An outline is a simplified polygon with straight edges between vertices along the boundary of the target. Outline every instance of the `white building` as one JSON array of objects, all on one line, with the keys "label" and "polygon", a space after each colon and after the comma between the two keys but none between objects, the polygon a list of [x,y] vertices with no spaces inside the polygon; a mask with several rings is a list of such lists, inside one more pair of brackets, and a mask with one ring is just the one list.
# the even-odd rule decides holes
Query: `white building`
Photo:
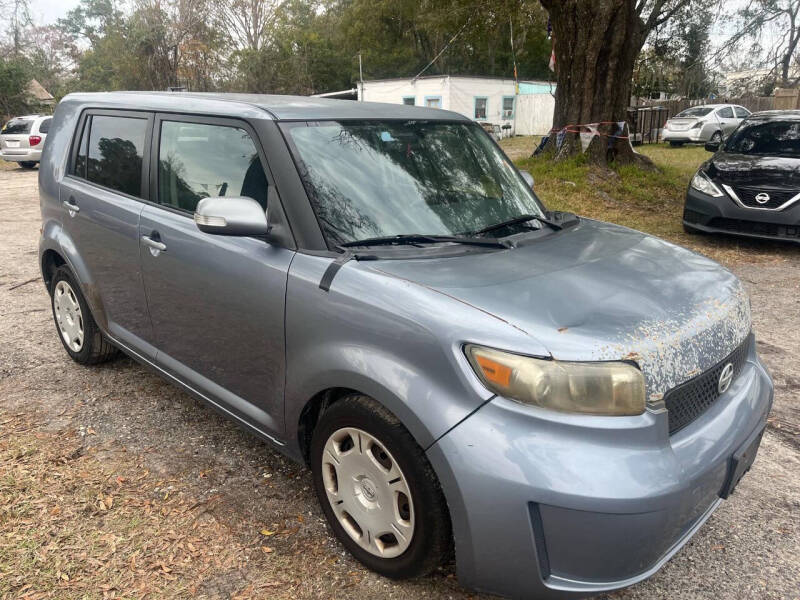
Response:
[{"label": "white building", "polygon": [[[474,120],[507,127],[504,131],[510,134],[516,133],[521,135],[542,134],[549,131],[552,121],[554,84],[546,82],[525,81],[519,83],[519,91],[515,80],[506,78],[453,76],[425,76],[414,79],[408,78],[398,78],[366,81],[358,84],[358,100],[433,107],[457,112]],[[524,96],[537,96],[530,99]]]}]

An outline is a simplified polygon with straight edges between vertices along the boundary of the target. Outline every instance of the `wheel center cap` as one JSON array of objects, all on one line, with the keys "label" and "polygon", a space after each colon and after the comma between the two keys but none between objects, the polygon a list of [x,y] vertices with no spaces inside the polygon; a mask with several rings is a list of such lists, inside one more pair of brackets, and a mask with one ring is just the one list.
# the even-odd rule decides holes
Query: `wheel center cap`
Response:
[{"label": "wheel center cap", "polygon": [[366,499],[370,501],[374,501],[376,497],[376,488],[374,484],[367,478],[363,478],[360,485],[362,493]]}]

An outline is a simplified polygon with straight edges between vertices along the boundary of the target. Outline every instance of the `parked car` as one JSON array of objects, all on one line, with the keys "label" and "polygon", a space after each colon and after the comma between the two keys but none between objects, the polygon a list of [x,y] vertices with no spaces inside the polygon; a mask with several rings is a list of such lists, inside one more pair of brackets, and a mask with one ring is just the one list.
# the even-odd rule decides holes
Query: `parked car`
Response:
[{"label": "parked car", "polygon": [[332,532],[359,561],[380,574],[397,579],[428,573],[455,550],[459,580],[464,586],[511,596],[576,597],[630,585],[651,575],[683,546],[733,489],[754,460],[772,401],[773,385],[756,352],[747,295],[737,277],[705,257],[631,229],[547,210],[532,190],[530,176],[519,172],[479,125],[458,114],[430,108],[297,97],[177,93],[70,94],[58,105],[39,175],[42,215],[40,262],[59,337],[70,357],[82,364],[99,363],[123,351],[312,470],[315,491]]},{"label": "parked car", "polygon": [[716,104],[691,107],[668,119],[665,124],[662,133],[663,140],[668,142],[673,146],[679,146],[685,143],[703,143],[709,141],[717,143],[721,141],[723,137],[733,132],[745,118],[752,114],[746,108],[737,105],[723,104]]},{"label": "parked car", "polygon": [[10,119],[0,131],[0,158],[6,161],[17,162],[24,168],[33,168],[40,160],[52,117],[45,115],[28,115]]},{"label": "parked car", "polygon": [[786,111],[766,111],[752,114],[733,135],[721,143],[707,143],[706,149],[715,153],[709,160],[702,164],[693,178],[687,191],[683,217],[684,229],[690,233],[709,232],[790,241],[800,244],[800,110]]}]

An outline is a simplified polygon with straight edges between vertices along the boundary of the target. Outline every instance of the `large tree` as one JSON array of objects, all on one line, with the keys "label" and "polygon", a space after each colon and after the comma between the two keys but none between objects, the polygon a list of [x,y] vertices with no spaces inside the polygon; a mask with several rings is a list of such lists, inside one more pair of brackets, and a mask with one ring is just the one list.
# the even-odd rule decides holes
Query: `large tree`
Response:
[{"label": "large tree", "polygon": [[593,139],[587,151],[592,160],[602,163],[612,158],[621,162],[647,162],[633,151],[625,136],[628,128],[621,130],[614,123],[626,121],[635,62],[649,33],[666,22],[689,3],[703,0],[540,0],[550,15],[554,40],[555,66],[557,82],[553,128],[556,132],[568,127],[563,135],[553,136],[549,146],[557,159],[579,152],[581,147],[578,125],[601,123],[598,136]]}]

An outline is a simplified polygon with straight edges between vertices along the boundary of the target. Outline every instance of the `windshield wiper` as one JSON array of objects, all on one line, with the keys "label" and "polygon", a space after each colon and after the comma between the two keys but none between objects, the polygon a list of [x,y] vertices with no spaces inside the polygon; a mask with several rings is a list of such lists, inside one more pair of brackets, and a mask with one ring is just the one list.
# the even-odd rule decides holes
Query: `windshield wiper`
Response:
[{"label": "windshield wiper", "polygon": [[431,243],[435,244],[442,243],[454,243],[477,246],[497,248],[509,248],[508,244],[497,239],[442,235],[404,234],[399,235],[376,237],[339,244],[339,248],[346,248],[358,246],[403,245],[424,244]]},{"label": "windshield wiper", "polygon": [[475,235],[479,235],[520,224],[526,223],[533,220],[537,220],[543,224],[548,226],[555,230],[559,230],[564,229],[562,225],[543,216],[530,214],[524,214],[515,218],[491,225],[474,232]]}]

